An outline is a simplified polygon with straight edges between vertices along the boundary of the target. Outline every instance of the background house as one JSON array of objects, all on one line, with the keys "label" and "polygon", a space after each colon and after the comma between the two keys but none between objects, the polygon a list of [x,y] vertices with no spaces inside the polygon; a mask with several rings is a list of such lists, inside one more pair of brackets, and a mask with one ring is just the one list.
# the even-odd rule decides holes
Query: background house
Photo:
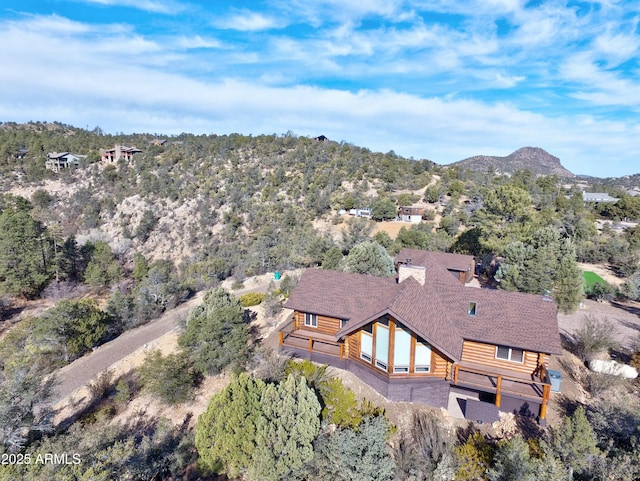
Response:
[{"label": "background house", "polygon": [[424,209],[420,207],[408,206],[401,206],[398,213],[400,220],[406,222],[415,223],[419,223],[422,221],[422,217],[424,213]]},{"label": "background house", "polygon": [[596,203],[603,202],[610,202],[614,203],[621,199],[612,197],[607,193],[591,193],[583,192],[582,194],[584,203],[592,202]]},{"label": "background house", "polygon": [[28,155],[29,151],[29,149],[27,148],[18,148],[14,153],[14,158],[19,159],[23,159]]},{"label": "background house", "polygon": [[100,149],[101,159],[104,162],[114,163],[123,158],[126,161],[131,161],[136,153],[141,153],[143,150],[138,149],[134,146],[128,147],[117,144],[113,149]]},{"label": "background house", "polygon": [[67,152],[53,152],[47,154],[47,159],[45,163],[45,168],[57,172],[67,169],[75,169],[80,167],[82,161],[86,159],[88,155],[78,155]]}]

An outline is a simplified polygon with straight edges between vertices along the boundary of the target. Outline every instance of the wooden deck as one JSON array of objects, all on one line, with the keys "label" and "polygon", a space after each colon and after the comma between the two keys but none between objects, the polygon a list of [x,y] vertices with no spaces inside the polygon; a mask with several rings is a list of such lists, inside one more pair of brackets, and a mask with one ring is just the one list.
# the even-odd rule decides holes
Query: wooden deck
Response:
[{"label": "wooden deck", "polygon": [[[294,321],[292,316],[279,333],[279,343],[281,348],[289,348],[297,354],[314,361],[349,369],[354,372],[388,398],[414,401],[422,398],[429,399],[428,404],[434,404],[434,392],[443,392],[442,399],[448,398],[448,392],[432,383],[437,381],[447,386],[459,386],[495,395],[495,407],[500,408],[504,398],[505,409],[512,410],[514,398],[516,405],[523,403],[517,400],[529,401],[536,406],[536,415],[539,405],[539,419],[544,421],[551,387],[546,369],[541,368],[539,372],[529,376],[512,371],[497,369],[478,364],[464,363],[455,363],[445,379],[390,379],[386,375],[383,383],[376,380],[382,375],[369,367],[358,369],[359,363],[349,362],[346,355],[344,342],[337,341],[334,336],[309,329],[294,329]],[[417,392],[418,384],[425,384],[426,394]],[[400,392],[401,388],[410,393]]]},{"label": "wooden deck", "polygon": [[546,406],[550,397],[550,384],[546,369],[542,368],[539,374],[533,375],[528,378],[508,371],[488,371],[486,367],[478,365],[456,364],[453,369],[452,384],[458,386],[467,387],[486,392],[495,394],[495,405],[500,408],[502,395],[515,397],[529,400],[541,405],[540,414],[541,419],[546,418]]},{"label": "wooden deck", "polygon": [[313,331],[303,329],[293,330],[293,322],[287,324],[279,331],[279,343],[281,347],[289,347],[298,350],[308,350],[308,354],[317,353],[332,356],[342,359],[345,357],[344,348],[344,343],[336,341],[334,337],[329,335]]}]

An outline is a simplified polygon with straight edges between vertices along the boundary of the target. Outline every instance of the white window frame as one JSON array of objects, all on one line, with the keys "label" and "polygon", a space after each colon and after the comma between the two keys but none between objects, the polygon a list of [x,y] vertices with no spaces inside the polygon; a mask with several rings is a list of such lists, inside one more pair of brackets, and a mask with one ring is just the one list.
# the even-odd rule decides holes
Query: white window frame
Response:
[{"label": "white window frame", "polygon": [[[371,363],[373,358],[373,335],[363,330],[362,329],[361,334],[360,347],[360,355],[361,359],[365,360],[366,362]],[[370,346],[370,352],[363,352],[363,345],[366,343],[362,341],[365,336],[368,340],[367,344]]]},{"label": "white window frame", "polygon": [[388,371],[389,352],[390,327],[379,322],[378,322],[376,326],[374,344],[375,342],[376,353],[375,366],[384,371]]},{"label": "white window frame", "polygon": [[[426,374],[430,373],[431,369],[431,365],[432,349],[431,345],[422,339],[417,337],[414,357],[414,373],[419,374]],[[420,345],[428,350],[428,355],[427,364],[418,364],[418,357],[419,355],[418,350]]]},{"label": "white window frame", "polygon": [[[393,373],[409,373],[411,360],[411,334],[409,330],[402,327],[397,323],[395,328],[394,345],[394,364]],[[400,342],[402,337],[402,343]]]},{"label": "white window frame", "polygon": [[476,316],[477,314],[477,302],[470,301],[469,304],[468,315],[471,316]]},{"label": "white window frame", "polygon": [[309,313],[305,313],[304,316],[304,323],[305,327],[312,327],[317,328],[318,324],[317,314]]},{"label": "white window frame", "polygon": [[342,329],[347,325],[348,321],[348,319],[341,319],[340,322],[340,329]]},{"label": "white window frame", "polygon": [[[525,350],[517,348],[514,348],[506,346],[496,346],[495,357],[496,359],[511,362],[522,364],[524,363],[525,355]],[[508,349],[508,353],[506,358],[498,355],[500,348]],[[513,354],[515,350],[521,353],[521,360],[513,359]]]}]

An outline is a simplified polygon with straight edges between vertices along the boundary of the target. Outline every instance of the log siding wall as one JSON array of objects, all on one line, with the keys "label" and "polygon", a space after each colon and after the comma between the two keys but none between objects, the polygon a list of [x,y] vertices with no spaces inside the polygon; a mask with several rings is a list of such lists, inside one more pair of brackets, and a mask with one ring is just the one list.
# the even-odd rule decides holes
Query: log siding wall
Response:
[{"label": "log siding wall", "polygon": [[295,311],[294,318],[294,330],[304,329],[305,330],[313,330],[323,334],[334,335],[337,333],[340,328],[340,319],[330,317],[321,315],[317,315],[317,327],[307,326],[304,323],[305,313],[300,311]]},{"label": "log siding wall", "polygon": [[530,375],[535,371],[538,366],[539,360],[539,352],[524,351],[524,357],[523,362],[519,362],[504,360],[496,358],[496,345],[464,340],[461,362],[466,362],[483,365],[489,367],[514,371],[518,373]]}]

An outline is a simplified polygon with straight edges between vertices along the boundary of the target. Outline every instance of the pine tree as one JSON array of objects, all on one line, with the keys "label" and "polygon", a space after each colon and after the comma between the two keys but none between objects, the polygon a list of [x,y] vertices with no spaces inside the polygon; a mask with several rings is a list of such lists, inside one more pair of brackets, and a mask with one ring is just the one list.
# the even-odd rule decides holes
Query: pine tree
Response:
[{"label": "pine tree", "polygon": [[562,313],[572,313],[577,309],[584,294],[584,284],[582,272],[577,264],[575,247],[570,239],[564,239],[559,242],[557,249],[557,258],[558,266],[555,272],[553,294],[559,309]]},{"label": "pine tree", "polygon": [[580,473],[586,470],[590,463],[591,458],[599,454],[596,437],[592,427],[587,419],[584,407],[580,406],[571,417],[565,417],[561,425],[557,428],[551,431],[551,445],[554,451],[562,461],[574,471]]},{"label": "pine tree", "polygon": [[21,296],[25,298],[32,298],[38,295],[50,280],[50,276],[48,263],[50,258],[49,247],[45,237],[46,230],[41,224],[33,219],[26,210],[5,209],[0,216],[0,280],[4,289],[12,294]]}]

